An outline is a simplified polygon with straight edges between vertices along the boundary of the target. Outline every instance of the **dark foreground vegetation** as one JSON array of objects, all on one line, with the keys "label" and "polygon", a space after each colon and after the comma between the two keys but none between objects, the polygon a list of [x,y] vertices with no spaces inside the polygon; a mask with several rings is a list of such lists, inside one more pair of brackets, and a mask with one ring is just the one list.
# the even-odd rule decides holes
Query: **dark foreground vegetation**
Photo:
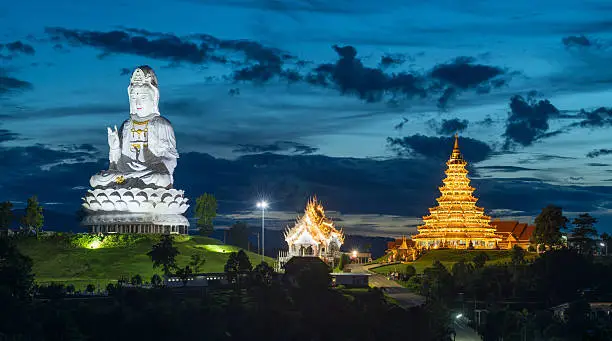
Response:
[{"label": "dark foreground vegetation", "polygon": [[558,341],[583,340],[612,340],[612,319],[610,314],[592,308],[591,303],[600,304],[612,301],[612,267],[607,257],[582,254],[576,250],[565,248],[550,250],[532,260],[526,259],[524,250],[517,247],[512,250],[511,262],[504,264],[487,264],[486,254],[476,255],[474,259],[458,261],[448,268],[438,261],[434,261],[432,266],[424,269],[422,276],[413,268],[406,267],[400,275],[404,285],[427,298],[429,302],[437,302],[450,308],[454,317],[460,314],[470,318],[472,327],[476,329],[485,341],[505,341],[554,340]]},{"label": "dark foreground vegetation", "polygon": [[33,296],[32,261],[21,254],[10,239],[0,237],[0,340],[252,340],[366,340],[403,339],[409,334],[411,340],[449,340],[449,319],[444,307],[435,302],[407,312],[388,302],[382,292],[376,289],[356,290],[329,288],[329,272],[324,269],[307,267],[292,275],[293,280],[274,279],[268,266],[258,266],[246,276],[246,280],[235,281],[230,287],[211,290],[194,287],[170,288],[154,287],[149,289],[139,288],[116,287],[108,297],[83,297],[65,296],[61,290],[44,298]]}]

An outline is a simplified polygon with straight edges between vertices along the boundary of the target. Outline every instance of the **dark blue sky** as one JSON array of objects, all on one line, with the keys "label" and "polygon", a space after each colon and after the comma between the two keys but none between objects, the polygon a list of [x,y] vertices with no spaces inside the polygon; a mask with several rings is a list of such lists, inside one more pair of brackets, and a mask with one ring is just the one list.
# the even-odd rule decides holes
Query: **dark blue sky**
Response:
[{"label": "dark blue sky", "polygon": [[[612,110],[610,106],[612,79],[612,6],[606,1],[530,1],[494,1],[329,1],[233,0],[62,2],[24,1],[0,5],[0,200],[24,201],[28,195],[38,194],[49,210],[75,212],[90,175],[107,166],[106,125],[120,124],[128,115],[127,86],[131,69],[145,63],[155,68],[160,84],[162,114],[173,122],[181,154],[175,180],[192,198],[208,190],[218,195],[225,218],[253,219],[252,204],[259,197],[268,197],[274,204],[271,226],[281,227],[303,206],[306,196],[316,193],[343,223],[347,233],[394,234],[410,232],[434,202],[454,133],[459,131],[481,204],[494,216],[534,217],[548,202],[560,205],[571,215],[588,210],[607,223],[612,205]],[[260,155],[264,151],[283,155]]]}]

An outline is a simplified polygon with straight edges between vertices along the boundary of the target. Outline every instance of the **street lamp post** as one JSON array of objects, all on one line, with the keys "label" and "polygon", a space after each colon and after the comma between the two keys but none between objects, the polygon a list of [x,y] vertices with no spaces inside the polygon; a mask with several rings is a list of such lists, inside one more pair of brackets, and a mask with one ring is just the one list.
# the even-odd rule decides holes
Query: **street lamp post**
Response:
[{"label": "street lamp post", "polygon": [[265,224],[265,210],[268,206],[268,203],[265,201],[260,201],[256,204],[258,208],[261,208],[262,212],[262,218],[261,224],[262,228],[261,235],[261,252],[262,262],[264,262],[264,254],[265,248],[264,244],[265,240],[265,232],[264,228]]}]

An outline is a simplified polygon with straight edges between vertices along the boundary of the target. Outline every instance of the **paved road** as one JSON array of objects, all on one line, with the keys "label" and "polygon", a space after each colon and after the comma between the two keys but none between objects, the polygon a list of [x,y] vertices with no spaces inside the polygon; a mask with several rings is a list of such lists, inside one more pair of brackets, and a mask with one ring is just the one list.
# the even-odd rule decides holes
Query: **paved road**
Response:
[{"label": "paved road", "polygon": [[375,265],[350,264],[349,266],[352,272],[365,273],[370,273],[369,283],[372,286],[381,288],[390,297],[398,301],[398,305],[405,309],[421,305],[425,303],[425,297],[413,293],[396,282],[388,279],[384,276],[370,271],[369,269],[379,265],[373,264]]},{"label": "paved road", "polygon": [[459,319],[454,319],[453,327],[456,333],[454,340],[457,341],[481,341],[482,339],[474,330],[467,326],[467,321],[464,317]]},{"label": "paved road", "polygon": [[[367,265],[359,264],[350,264],[349,266],[352,272],[366,273],[371,273],[369,280],[370,285],[383,289],[387,295],[395,299],[402,308],[407,309],[412,307],[421,305],[425,303],[425,297],[413,293],[396,282],[388,279],[384,276],[370,271],[370,269],[380,265],[376,264]],[[453,317],[453,326],[456,332],[455,341],[481,341],[480,336],[472,329],[467,326],[467,320],[464,318],[457,319]]]}]

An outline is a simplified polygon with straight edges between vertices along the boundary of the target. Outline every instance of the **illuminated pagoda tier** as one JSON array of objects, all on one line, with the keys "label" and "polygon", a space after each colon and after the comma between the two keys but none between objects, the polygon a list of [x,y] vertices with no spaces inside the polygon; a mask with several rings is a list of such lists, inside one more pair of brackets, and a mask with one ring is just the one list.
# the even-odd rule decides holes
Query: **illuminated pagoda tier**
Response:
[{"label": "illuminated pagoda tier", "polygon": [[335,228],[332,220],[325,216],[324,208],[318,200],[314,196],[308,202],[303,216],[298,219],[293,227],[286,229],[284,234],[289,250],[279,253],[279,263],[285,263],[293,257],[318,257],[329,263],[333,263],[335,259],[340,258],[340,248],[344,241],[344,235],[342,231]]},{"label": "illuminated pagoda tier", "polygon": [[491,224],[491,218],[484,214],[484,209],[475,205],[478,199],[473,196],[474,188],[470,186],[470,181],[466,167],[467,163],[460,152],[458,142],[458,135],[455,135],[454,147],[450,158],[446,163],[448,167],[445,173],[446,177],[443,181],[443,186],[439,187],[441,195],[437,200],[438,206],[429,209],[430,214],[423,217],[424,225],[418,227],[418,234],[412,237],[419,248],[468,248],[472,246],[479,249],[492,249],[496,247],[496,243],[501,241],[501,237],[495,234],[495,228]]}]

